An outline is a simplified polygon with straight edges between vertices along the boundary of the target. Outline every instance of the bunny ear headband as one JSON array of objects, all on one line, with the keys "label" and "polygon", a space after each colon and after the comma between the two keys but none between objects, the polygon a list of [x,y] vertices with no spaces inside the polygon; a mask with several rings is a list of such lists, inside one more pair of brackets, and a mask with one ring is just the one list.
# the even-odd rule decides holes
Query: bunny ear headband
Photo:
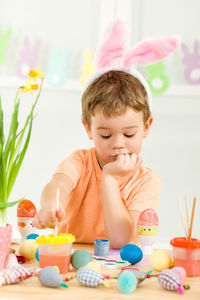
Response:
[{"label": "bunny ear headband", "polygon": [[148,84],[144,77],[134,68],[132,67],[134,63],[149,64],[154,63],[166,57],[174,51],[180,45],[181,41],[179,37],[175,36],[170,36],[161,38],[157,38],[147,39],[139,43],[135,47],[128,49],[128,27],[126,22],[118,18],[107,32],[107,33],[102,44],[99,48],[97,56],[96,70],[87,80],[84,87],[84,92],[91,82],[100,76],[104,73],[110,70],[117,70],[127,72],[135,77],[140,80],[146,90],[148,98],[150,110],[151,110],[152,104],[151,98],[152,98],[150,89]]}]

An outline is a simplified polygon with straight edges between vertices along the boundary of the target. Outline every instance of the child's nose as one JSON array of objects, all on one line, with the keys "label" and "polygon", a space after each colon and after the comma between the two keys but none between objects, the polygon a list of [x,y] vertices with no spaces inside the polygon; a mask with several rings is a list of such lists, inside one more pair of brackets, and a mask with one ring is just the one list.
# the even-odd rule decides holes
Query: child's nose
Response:
[{"label": "child's nose", "polygon": [[112,147],[113,149],[117,149],[124,148],[124,141],[122,136],[118,136],[114,138],[113,141]]}]

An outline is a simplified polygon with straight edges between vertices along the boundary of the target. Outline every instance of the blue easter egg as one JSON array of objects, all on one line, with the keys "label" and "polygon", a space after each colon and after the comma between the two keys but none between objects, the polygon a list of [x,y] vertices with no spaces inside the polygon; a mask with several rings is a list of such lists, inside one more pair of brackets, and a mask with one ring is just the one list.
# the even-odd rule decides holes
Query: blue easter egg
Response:
[{"label": "blue easter egg", "polygon": [[137,246],[133,244],[127,244],[121,248],[120,253],[121,259],[130,262],[131,264],[135,264],[137,263],[142,259],[143,255],[143,253],[141,249]]},{"label": "blue easter egg", "polygon": [[133,272],[129,271],[131,270],[126,270],[121,272],[119,277],[118,278],[118,284],[120,291],[126,294],[133,292],[136,289],[137,285],[137,279]]},{"label": "blue easter egg", "polygon": [[37,248],[35,252],[35,257],[37,260],[38,262],[39,260],[39,248]]},{"label": "blue easter egg", "polygon": [[25,239],[35,239],[40,236],[37,234],[30,234],[26,236]]}]

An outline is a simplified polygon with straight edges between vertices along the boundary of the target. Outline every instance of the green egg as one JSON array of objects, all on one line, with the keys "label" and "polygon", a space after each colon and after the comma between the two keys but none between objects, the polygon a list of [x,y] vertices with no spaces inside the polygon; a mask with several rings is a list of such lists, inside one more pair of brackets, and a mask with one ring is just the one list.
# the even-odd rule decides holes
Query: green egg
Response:
[{"label": "green egg", "polygon": [[78,268],[83,267],[85,266],[90,262],[92,261],[92,256],[89,251],[81,249],[79,250],[74,251],[74,252],[71,257],[71,262],[72,266],[76,269],[80,269]]}]

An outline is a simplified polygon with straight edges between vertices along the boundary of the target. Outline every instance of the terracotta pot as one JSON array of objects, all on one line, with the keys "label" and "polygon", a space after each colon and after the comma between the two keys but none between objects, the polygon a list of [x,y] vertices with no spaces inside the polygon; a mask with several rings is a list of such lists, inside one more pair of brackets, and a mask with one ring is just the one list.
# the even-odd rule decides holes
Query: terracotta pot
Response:
[{"label": "terracotta pot", "polygon": [[10,224],[6,224],[8,225],[4,227],[0,227],[0,271],[4,269],[10,249],[11,240],[12,232],[12,226]]}]

